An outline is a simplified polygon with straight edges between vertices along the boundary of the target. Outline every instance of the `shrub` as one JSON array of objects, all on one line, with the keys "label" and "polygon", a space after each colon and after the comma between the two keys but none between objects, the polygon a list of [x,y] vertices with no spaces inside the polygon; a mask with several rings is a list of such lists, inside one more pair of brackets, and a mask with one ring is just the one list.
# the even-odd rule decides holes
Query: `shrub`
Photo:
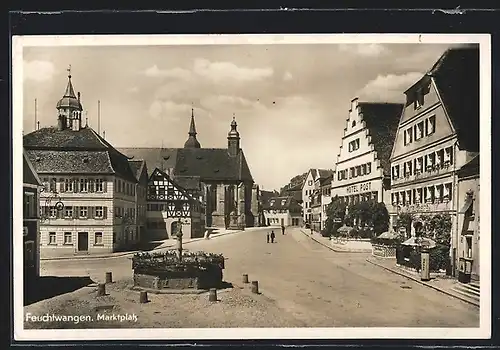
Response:
[{"label": "shrub", "polygon": [[401,241],[400,239],[382,238],[374,237],[371,239],[371,243],[374,244],[390,246],[400,246],[398,245],[402,242]]},{"label": "shrub", "polygon": [[320,234],[324,237],[330,237],[330,233],[325,229],[322,229],[320,232]]},{"label": "shrub", "polygon": [[449,247],[446,245],[437,245],[436,247],[430,250],[430,271],[438,271],[442,269],[448,270],[450,263],[451,263],[449,253]]},{"label": "shrub", "polygon": [[373,229],[369,228],[364,228],[359,230],[358,231],[358,238],[363,238],[361,239],[369,238],[373,238],[374,232],[373,234]]}]

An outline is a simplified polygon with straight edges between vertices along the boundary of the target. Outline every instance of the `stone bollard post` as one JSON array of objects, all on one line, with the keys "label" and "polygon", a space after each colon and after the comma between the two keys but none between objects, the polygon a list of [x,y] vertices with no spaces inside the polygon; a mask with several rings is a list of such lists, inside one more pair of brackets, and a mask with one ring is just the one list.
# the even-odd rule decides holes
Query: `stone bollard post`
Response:
[{"label": "stone bollard post", "polygon": [[252,290],[251,288],[252,293],[256,294],[260,294],[259,293],[258,281],[252,281]]},{"label": "stone bollard post", "polygon": [[104,296],[106,295],[105,284],[101,283],[98,284],[97,296]]},{"label": "stone bollard post", "polygon": [[243,278],[242,279],[243,283],[249,283],[248,274],[243,274]]},{"label": "stone bollard post", "polygon": [[209,301],[212,302],[216,302],[217,300],[217,290],[215,288],[211,288],[209,291]]},{"label": "stone bollard post", "polygon": [[110,283],[114,282],[112,280],[112,272],[106,272],[105,275],[105,279],[106,283]]},{"label": "stone bollard post", "polygon": [[140,294],[140,303],[146,303],[148,302],[148,298],[147,293],[146,291],[141,291]]}]

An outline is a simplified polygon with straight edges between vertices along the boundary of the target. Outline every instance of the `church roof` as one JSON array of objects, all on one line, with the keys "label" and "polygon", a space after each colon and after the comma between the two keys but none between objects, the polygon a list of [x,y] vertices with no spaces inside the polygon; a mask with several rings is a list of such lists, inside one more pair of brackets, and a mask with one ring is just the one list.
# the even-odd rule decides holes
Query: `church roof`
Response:
[{"label": "church roof", "polygon": [[145,161],[140,159],[135,160],[133,159],[129,159],[128,161],[131,169],[135,176],[138,181],[140,180],[141,174],[143,169],[146,165]]},{"label": "church roof", "polygon": [[66,130],[59,130],[56,128],[42,128],[24,136],[23,141],[27,154],[35,169],[38,173],[103,174],[116,174],[124,179],[132,182],[136,182],[136,177],[129,164],[127,157],[118,151],[92,129],[88,127],[78,131]]},{"label": "church roof", "polygon": [[181,177],[199,177],[201,181],[254,181],[242,150],[241,150],[235,158],[230,156],[227,149],[223,148],[171,148],[167,149],[157,148],[119,148],[120,151],[130,157],[137,157],[145,160],[149,169],[157,168],[165,171],[170,168],[173,169],[173,174],[174,178]]},{"label": "church roof", "polygon": [[377,154],[378,159],[385,175],[390,175],[390,158],[398,127],[404,105],[396,103],[381,103],[361,102],[358,104],[361,111],[362,117],[368,130],[371,141]]}]

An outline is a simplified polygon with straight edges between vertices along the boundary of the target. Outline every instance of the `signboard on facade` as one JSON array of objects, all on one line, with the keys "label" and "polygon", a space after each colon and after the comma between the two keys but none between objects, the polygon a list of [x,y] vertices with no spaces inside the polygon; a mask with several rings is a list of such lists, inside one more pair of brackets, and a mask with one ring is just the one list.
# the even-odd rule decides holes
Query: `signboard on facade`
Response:
[{"label": "signboard on facade", "polygon": [[368,182],[364,183],[351,185],[346,188],[347,194],[353,194],[357,193],[370,192],[371,190],[371,182]]}]

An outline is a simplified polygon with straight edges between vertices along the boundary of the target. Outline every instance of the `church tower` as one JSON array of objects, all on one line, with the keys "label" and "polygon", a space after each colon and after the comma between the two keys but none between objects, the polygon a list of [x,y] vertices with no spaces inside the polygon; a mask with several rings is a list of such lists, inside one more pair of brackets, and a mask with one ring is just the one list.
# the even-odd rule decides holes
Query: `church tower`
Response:
[{"label": "church tower", "polygon": [[83,108],[80,102],[80,93],[79,91],[76,97],[75,94],[71,79],[71,65],[68,69],[68,83],[64,95],[58,102],[56,106],[58,113],[58,130],[63,130],[70,129],[74,131],[79,131],[82,127],[82,120],[81,122],[82,112]]},{"label": "church tower", "polygon": [[230,156],[237,156],[240,150],[240,138],[239,133],[237,130],[237,123],[236,123],[234,115],[233,114],[233,119],[231,123],[231,130],[229,131],[227,139],[228,139],[228,152]]},{"label": "church tower", "polygon": [[191,123],[190,121],[189,135],[188,140],[184,143],[184,148],[201,148],[201,146],[199,142],[196,137],[197,134],[195,126],[194,115],[194,111],[192,108]]}]

